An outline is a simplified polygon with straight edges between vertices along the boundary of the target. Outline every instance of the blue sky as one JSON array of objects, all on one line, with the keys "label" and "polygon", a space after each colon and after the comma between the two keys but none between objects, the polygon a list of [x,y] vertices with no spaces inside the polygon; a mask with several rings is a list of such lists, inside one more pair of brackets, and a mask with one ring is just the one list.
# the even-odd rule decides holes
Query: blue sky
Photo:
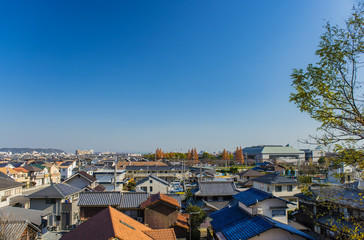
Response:
[{"label": "blue sky", "polygon": [[0,110],[0,147],[51,147],[71,151],[91,148],[97,151],[140,152],[154,151],[158,146],[167,151],[186,150],[191,147],[210,152],[260,144],[290,144],[296,147],[305,147],[296,141],[316,133],[317,124],[288,101],[292,89],[290,75],[293,68],[303,67],[317,60],[314,54],[326,21],[341,25],[350,12],[355,1],[329,0],[319,0],[301,1],[106,1],[4,1],[0,10]]}]

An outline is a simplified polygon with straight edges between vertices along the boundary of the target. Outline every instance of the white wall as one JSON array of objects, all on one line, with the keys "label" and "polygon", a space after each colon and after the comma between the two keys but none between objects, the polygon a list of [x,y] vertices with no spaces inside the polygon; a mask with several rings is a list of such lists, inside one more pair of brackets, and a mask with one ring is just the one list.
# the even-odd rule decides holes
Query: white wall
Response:
[{"label": "white wall", "polygon": [[259,235],[249,239],[252,240],[305,240],[305,238],[301,237],[302,236],[292,234],[289,232],[277,228],[273,228]]},{"label": "white wall", "polygon": [[[154,179],[151,178],[149,179],[143,183],[136,186],[136,189],[140,191],[142,191],[142,187],[147,187],[147,192],[153,194],[157,193],[159,192],[163,194],[167,194],[169,189],[168,185],[166,185]],[[150,187],[152,187],[152,191],[150,191]],[[152,181],[152,183],[149,182]]]}]

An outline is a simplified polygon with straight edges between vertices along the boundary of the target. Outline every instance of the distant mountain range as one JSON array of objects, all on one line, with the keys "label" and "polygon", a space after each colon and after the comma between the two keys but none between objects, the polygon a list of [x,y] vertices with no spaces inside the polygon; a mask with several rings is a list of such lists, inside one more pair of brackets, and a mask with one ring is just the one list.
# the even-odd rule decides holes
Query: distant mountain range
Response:
[{"label": "distant mountain range", "polygon": [[41,153],[64,153],[64,151],[62,150],[50,148],[45,149],[41,148],[0,148],[0,152],[4,152],[21,153],[25,153],[35,151]]}]

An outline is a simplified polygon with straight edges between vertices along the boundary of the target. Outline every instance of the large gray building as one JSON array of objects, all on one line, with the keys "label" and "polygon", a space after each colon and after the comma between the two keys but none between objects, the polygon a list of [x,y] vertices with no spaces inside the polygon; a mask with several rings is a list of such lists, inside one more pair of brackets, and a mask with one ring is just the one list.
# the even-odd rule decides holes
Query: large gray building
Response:
[{"label": "large gray building", "polygon": [[243,154],[249,158],[247,159],[253,159],[257,162],[271,161],[276,162],[286,162],[288,163],[295,162],[299,160],[305,161],[305,152],[300,150],[298,150],[288,145],[287,146],[277,145],[259,145],[257,146],[247,147],[243,149]]}]

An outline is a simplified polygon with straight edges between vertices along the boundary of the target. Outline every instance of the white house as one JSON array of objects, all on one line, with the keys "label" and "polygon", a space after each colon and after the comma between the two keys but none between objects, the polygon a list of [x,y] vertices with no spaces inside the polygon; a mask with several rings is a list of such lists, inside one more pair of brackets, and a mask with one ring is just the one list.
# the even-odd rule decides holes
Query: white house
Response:
[{"label": "white house", "polygon": [[15,196],[21,195],[22,191],[22,183],[17,182],[9,178],[6,178],[0,177],[0,207],[9,206],[10,200],[9,202],[10,198],[11,198]]},{"label": "white house", "polygon": [[[254,189],[255,188],[264,191],[268,193],[272,193],[274,196],[282,198],[288,201],[293,203],[298,204],[298,198],[293,195],[300,193],[300,189],[298,189],[298,182],[292,179],[281,176],[277,174],[268,174],[263,176],[252,179]],[[298,205],[289,204],[288,206],[290,210],[294,210],[294,209],[298,208]]]},{"label": "white house", "polygon": [[168,194],[169,192],[170,186],[168,182],[164,180],[153,175],[149,175],[149,176],[139,181],[136,185],[135,189],[136,191],[140,191],[149,192],[147,193],[155,194],[159,192],[163,194]]},{"label": "white house", "polygon": [[[114,191],[114,185],[115,181],[114,179],[115,169],[103,168],[99,170],[94,172],[94,177],[98,180],[99,184],[102,184],[106,189],[106,191]],[[125,170],[116,170],[116,191],[122,191],[125,178]]]},{"label": "white house", "polygon": [[218,211],[211,213],[210,217],[214,220],[210,221],[213,228],[214,239],[221,240],[245,239],[288,240],[296,239],[294,240],[314,239],[288,224],[287,217],[287,201],[276,197],[272,194],[264,191],[253,188],[239,193],[233,197],[239,203],[230,205]]}]

